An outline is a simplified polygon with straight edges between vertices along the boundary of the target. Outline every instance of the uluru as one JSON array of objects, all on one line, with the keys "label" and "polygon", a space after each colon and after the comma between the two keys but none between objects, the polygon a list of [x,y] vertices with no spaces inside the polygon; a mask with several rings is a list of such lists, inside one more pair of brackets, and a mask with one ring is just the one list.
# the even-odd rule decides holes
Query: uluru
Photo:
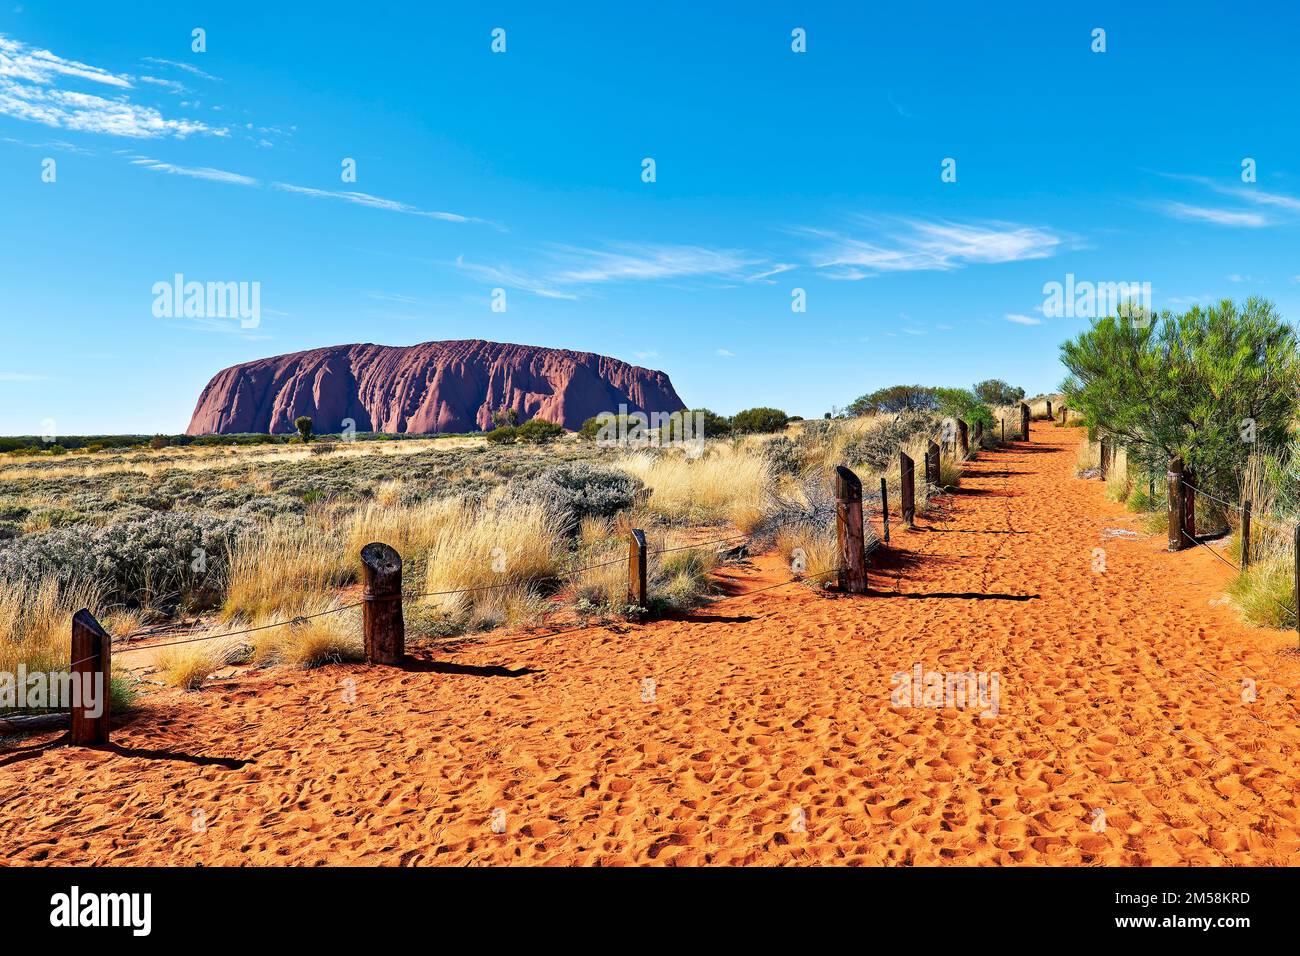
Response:
[{"label": "uluru", "polygon": [[674,412],[685,408],[667,374],[594,353],[478,340],[451,340],[397,347],[372,344],[339,345],[265,358],[236,365],[216,373],[200,395],[186,434],[291,433],[297,416],[310,416],[318,432],[337,432],[351,419],[356,430],[392,433],[464,432],[489,429],[494,411],[514,409],[520,422],[539,417],[576,430],[588,418],[626,406],[627,412]]}]

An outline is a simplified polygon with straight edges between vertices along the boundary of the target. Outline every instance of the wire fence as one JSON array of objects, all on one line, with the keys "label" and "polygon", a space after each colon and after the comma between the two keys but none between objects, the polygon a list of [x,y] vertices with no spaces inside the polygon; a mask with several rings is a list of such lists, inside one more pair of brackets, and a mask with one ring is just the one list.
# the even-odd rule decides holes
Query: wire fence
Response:
[{"label": "wire fence", "polygon": [[[281,627],[298,625],[310,620],[361,607],[366,602],[358,601],[311,614],[294,616],[285,620],[229,631],[224,631],[162,643],[135,644],[138,639],[169,631],[174,632],[174,627],[156,627],[133,632],[113,641],[112,646],[114,653],[127,653],[142,650],[155,650],[205,641],[227,639]],[[486,585],[427,592],[403,592],[402,600],[449,596],[499,589],[518,585],[518,581],[513,579]],[[648,551],[647,556],[701,549],[726,543],[751,540],[748,535],[732,535],[722,538]],[[556,578],[574,578],[581,574],[627,562],[628,558],[624,556],[619,558],[557,573]],[[95,655],[72,662],[72,667],[94,659]],[[601,543],[618,543],[618,539],[607,538]],[[119,642],[131,645],[119,648]]]},{"label": "wire fence", "polygon": [[[1297,526],[1293,523],[1290,528],[1260,516],[1242,506],[1209,493],[1188,481],[1186,476],[1179,476],[1179,483],[1185,488],[1190,488],[1195,496],[1208,499],[1245,518],[1248,513],[1251,524],[1260,523],[1295,535]],[[1243,537],[1242,544],[1243,564],[1236,563],[1209,546],[1202,538],[1196,535],[1194,527],[1190,533],[1180,522],[1178,532],[1192,544],[1199,545],[1215,557],[1240,574],[1244,574],[1251,559],[1249,552],[1251,545],[1247,537]],[[1297,618],[1295,607],[1285,604],[1265,591],[1260,591],[1266,598],[1300,625],[1300,618]],[[1300,565],[1300,554],[1295,554],[1296,562]]]}]

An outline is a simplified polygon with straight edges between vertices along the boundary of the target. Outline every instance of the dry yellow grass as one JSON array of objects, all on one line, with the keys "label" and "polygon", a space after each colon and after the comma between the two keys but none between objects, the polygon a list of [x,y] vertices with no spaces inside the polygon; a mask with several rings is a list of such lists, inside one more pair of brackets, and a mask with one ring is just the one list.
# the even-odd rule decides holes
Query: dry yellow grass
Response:
[{"label": "dry yellow grass", "polygon": [[187,690],[198,690],[211,675],[225,665],[231,650],[230,644],[217,641],[205,641],[164,648],[156,652],[153,659],[158,678],[166,684]]},{"label": "dry yellow grass", "polygon": [[29,579],[6,585],[0,592],[0,671],[13,673],[21,662],[30,671],[54,672],[67,669],[70,665],[71,617],[80,608],[88,608],[110,635],[124,635],[139,627],[139,616],[135,613],[102,605],[93,586],[79,586],[62,592],[53,578],[38,581]]},{"label": "dry yellow grass", "polygon": [[[283,664],[301,667],[312,667],[330,663],[361,660],[364,655],[361,608],[338,610],[342,605],[338,599],[316,596],[303,601],[290,616],[295,619],[292,623],[253,632],[246,637],[253,647],[252,661],[261,664]],[[253,627],[277,623],[282,617],[253,620]]]},{"label": "dry yellow grass", "polygon": [[645,509],[667,523],[713,524],[726,522],[745,532],[752,530],[768,512],[774,483],[769,467],[762,457],[722,444],[711,446],[702,457],[692,459],[677,453],[655,454],[644,452],[623,456],[614,462],[614,466],[641,479],[650,491]]},{"label": "dry yellow grass", "polygon": [[792,575],[800,577],[819,583],[833,581],[832,573],[838,566],[838,553],[836,536],[834,527],[820,528],[799,524],[784,527],[777,532],[775,547],[789,562]]},{"label": "dry yellow grass", "polygon": [[360,508],[352,515],[343,547],[355,567],[359,568],[359,553],[366,544],[377,541],[388,544],[396,549],[406,563],[423,560],[447,525],[465,521],[465,513],[458,498],[440,498],[405,506],[374,501]]},{"label": "dry yellow grass", "polygon": [[[708,587],[708,577],[717,564],[716,544],[690,548],[690,542],[670,535],[647,533],[647,588],[649,604],[671,609],[683,609],[697,604]],[[619,613],[628,606],[629,588],[628,584],[627,545],[621,541],[611,541],[586,553],[584,564],[592,567],[575,578],[575,595],[593,605]]]},{"label": "dry yellow grass", "polygon": [[307,596],[328,593],[353,579],[356,573],[354,556],[346,551],[336,527],[321,515],[311,515],[302,523],[282,519],[267,525],[264,530],[245,539],[231,557],[227,594],[221,613],[226,620],[239,616],[254,618],[286,613],[300,605]]},{"label": "dry yellow grass", "polygon": [[560,518],[540,502],[499,498],[495,502],[479,504],[459,499],[453,501],[454,512],[446,523],[437,529],[428,548],[424,591],[429,592],[463,591],[468,593],[443,594],[427,599],[447,617],[480,623],[515,622],[535,616],[541,605],[536,588],[559,573],[563,549]]}]

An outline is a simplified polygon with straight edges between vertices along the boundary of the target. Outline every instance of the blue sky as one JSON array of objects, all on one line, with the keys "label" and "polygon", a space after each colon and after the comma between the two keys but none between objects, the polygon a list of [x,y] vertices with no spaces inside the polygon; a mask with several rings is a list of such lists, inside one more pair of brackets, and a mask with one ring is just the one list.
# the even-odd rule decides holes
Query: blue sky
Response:
[{"label": "blue sky", "polygon": [[[1294,56],[1300,13],[1288,5],[1249,13],[1229,4],[1142,10],[1131,4],[848,5],[751,3],[727,14],[704,4],[580,5],[549,15],[528,4],[424,5],[405,14],[375,5],[139,4],[0,2],[0,434],[39,434],[49,418],[59,434],[183,431],[202,387],[217,369],[266,355],[358,341],[398,344],[471,337],[597,351],[668,372],[685,402],[727,413],[762,403],[813,417],[876,387],[902,382],[960,385],[998,376],[1036,393],[1059,384],[1058,345],[1088,321],[1042,315],[1045,282],[1150,282],[1155,307],[1179,309],[1225,296],[1266,295],[1292,320],[1300,315],[1300,141]],[[189,280],[260,282],[261,322],[155,317],[153,286],[179,272]],[[506,289],[507,312],[491,311],[492,289]],[[493,29],[506,30],[506,53],[491,52]],[[791,312],[794,288],[806,290],[807,312]],[[1242,182],[1242,159],[1255,160],[1258,181]],[[356,160],[356,183],[341,181],[343,159]],[[793,29],[806,30],[806,53],[791,50]],[[944,159],[956,160],[956,182],[941,181]],[[206,52],[192,51],[193,28],[206,31]],[[656,182],[642,182],[644,158],[655,159]],[[1093,52],[1095,28],[1105,29],[1105,53]],[[43,182],[44,159],[55,160],[55,182]]]}]

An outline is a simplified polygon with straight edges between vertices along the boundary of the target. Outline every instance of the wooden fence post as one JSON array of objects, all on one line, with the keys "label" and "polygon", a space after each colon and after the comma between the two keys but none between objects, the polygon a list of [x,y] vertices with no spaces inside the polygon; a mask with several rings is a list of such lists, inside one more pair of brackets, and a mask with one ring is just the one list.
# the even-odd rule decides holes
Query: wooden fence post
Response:
[{"label": "wooden fence post", "polygon": [[909,456],[900,451],[899,455],[900,471],[900,490],[901,500],[900,505],[901,515],[904,526],[909,529],[914,528],[915,514],[915,495],[914,462]]},{"label": "wooden fence post", "polygon": [[938,486],[940,481],[940,470],[941,452],[938,444],[930,440],[927,447],[925,466],[925,479],[928,485]]},{"label": "wooden fence post", "polygon": [[845,466],[836,466],[836,524],[839,565],[839,585],[843,591],[853,594],[865,593],[867,589],[867,576],[862,505],[862,489],[861,482],[857,475]]},{"label": "wooden fence post", "polygon": [[1001,443],[1005,444],[1006,440],[1005,429],[1005,415],[1000,419],[1001,425]]},{"label": "wooden fence post", "polygon": [[1183,460],[1180,456],[1170,459],[1167,472],[1168,490],[1168,550],[1172,552],[1181,551],[1186,545],[1182,532],[1184,526],[1183,517]]},{"label": "wooden fence post", "polygon": [[640,608],[648,608],[647,546],[644,531],[640,529],[631,529],[629,539],[628,604]]},{"label": "wooden fence post", "polygon": [[957,425],[959,448],[959,456],[960,460],[965,460],[969,452],[969,436],[968,425],[964,420],[958,419]]},{"label": "wooden fence post", "polygon": [[381,542],[374,542],[362,547],[361,558],[365,587],[363,595],[363,626],[365,659],[370,664],[399,665],[404,657],[404,625],[402,603],[402,559],[395,549]]},{"label": "wooden fence post", "polygon": [[982,420],[975,421],[974,436],[974,444],[977,450],[982,448],[983,425]]},{"label": "wooden fence post", "polygon": [[1183,517],[1184,529],[1189,537],[1194,540],[1196,535],[1195,510],[1195,483],[1197,479],[1195,474],[1192,470],[1185,468],[1181,484],[1183,492]]},{"label": "wooden fence post", "polygon": [[1067,411],[1067,406],[1062,405],[1059,410],[1060,419],[1060,423],[1063,427],[1066,425]]},{"label": "wooden fence post", "polygon": [[1047,398],[1046,403],[1046,416],[1049,421],[1054,418],[1052,404],[1051,400]]},{"label": "wooden fence post", "polygon": [[1109,470],[1108,447],[1108,441],[1104,436],[1100,438],[1099,463],[1099,479],[1104,482],[1107,480]]},{"label": "wooden fence post", "polygon": [[1252,504],[1251,499],[1246,499],[1242,508],[1241,531],[1241,569],[1244,573],[1248,569],[1250,561],[1250,543]]},{"label": "wooden fence post", "polygon": [[888,545],[889,541],[889,515],[887,483],[886,478],[882,476],[880,480],[883,535],[883,543]]},{"label": "wooden fence post", "polygon": [[111,639],[90,611],[84,608],[73,614],[71,631],[71,670],[73,684],[70,716],[71,722],[71,744],[83,746],[106,746],[109,742],[111,653]]},{"label": "wooden fence post", "polygon": [[1030,439],[1030,409],[1027,403],[1022,402],[1020,405],[1021,415],[1021,440],[1028,442]]}]

